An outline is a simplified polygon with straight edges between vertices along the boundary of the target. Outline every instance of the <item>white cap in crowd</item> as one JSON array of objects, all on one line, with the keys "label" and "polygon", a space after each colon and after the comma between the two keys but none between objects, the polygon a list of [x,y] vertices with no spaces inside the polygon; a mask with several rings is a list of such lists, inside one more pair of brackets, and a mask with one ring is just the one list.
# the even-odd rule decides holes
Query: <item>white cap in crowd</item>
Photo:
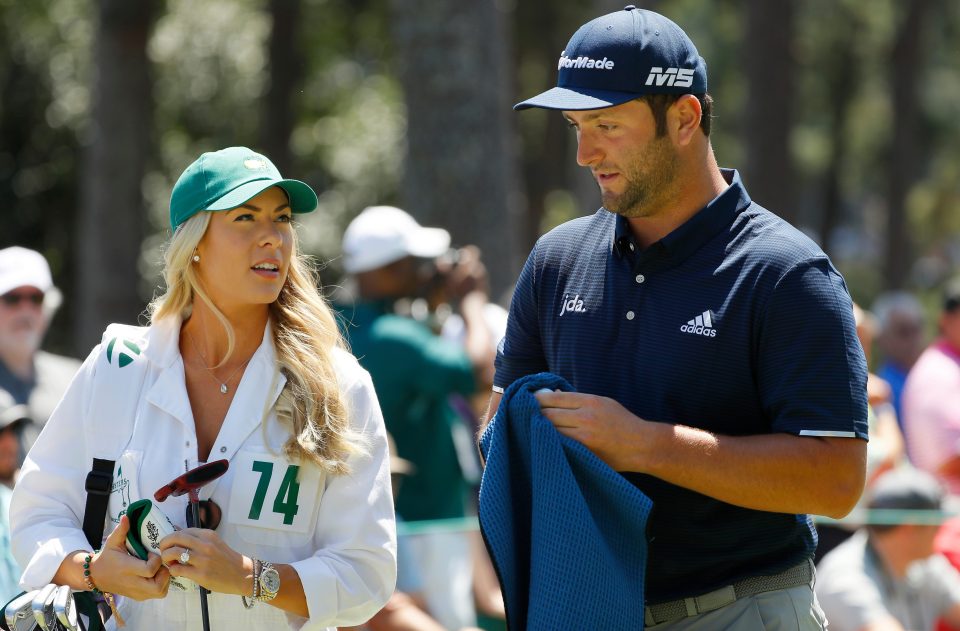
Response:
[{"label": "white cap in crowd", "polygon": [[0,250],[0,295],[5,294],[16,288],[24,286],[34,287],[45,293],[53,288],[51,272],[46,259],[38,252],[18,246],[14,246]]},{"label": "white cap in crowd", "polygon": [[30,419],[28,406],[21,404],[13,404],[12,398],[4,392],[0,392],[0,394],[7,395],[0,397],[0,430],[21,423],[28,422]]},{"label": "white cap in crowd", "polygon": [[436,257],[446,252],[450,245],[450,234],[442,228],[433,228],[420,226],[413,217],[399,208],[388,206],[373,206],[365,209],[351,221],[343,236],[344,269],[347,273],[356,274],[382,267],[408,256],[423,257]]}]

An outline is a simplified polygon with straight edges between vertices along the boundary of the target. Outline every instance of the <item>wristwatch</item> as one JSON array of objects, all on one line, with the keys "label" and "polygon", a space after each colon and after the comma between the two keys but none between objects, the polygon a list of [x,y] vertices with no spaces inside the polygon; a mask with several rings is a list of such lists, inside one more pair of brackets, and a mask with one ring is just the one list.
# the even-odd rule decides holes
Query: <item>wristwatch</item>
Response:
[{"label": "wristwatch", "polygon": [[280,575],[274,566],[268,562],[263,562],[258,578],[259,588],[259,600],[267,602],[275,598],[280,588]]}]

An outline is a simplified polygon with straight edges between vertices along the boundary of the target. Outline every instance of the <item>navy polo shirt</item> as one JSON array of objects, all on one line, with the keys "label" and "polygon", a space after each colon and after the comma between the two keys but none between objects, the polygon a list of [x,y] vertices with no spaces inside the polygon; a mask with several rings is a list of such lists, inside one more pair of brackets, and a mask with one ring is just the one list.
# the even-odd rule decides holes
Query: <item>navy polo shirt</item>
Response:
[{"label": "navy polo shirt", "polygon": [[[512,301],[507,331],[497,354],[495,390],[501,390],[523,375],[546,371],[565,377],[577,391],[611,397],[643,419],[690,426],[725,435],[751,435],[784,432],[800,435],[867,438],[866,365],[853,320],[852,303],[842,277],[817,245],[778,217],[751,201],[735,170],[722,171],[730,186],[696,215],[661,240],[641,251],[623,218],[604,210],[563,224],[539,239],[523,268]],[[648,528],[647,600],[651,603],[700,594],[749,576],[774,573],[812,556],[817,539],[809,516],[742,509],[643,474],[624,475],[655,502]]]}]

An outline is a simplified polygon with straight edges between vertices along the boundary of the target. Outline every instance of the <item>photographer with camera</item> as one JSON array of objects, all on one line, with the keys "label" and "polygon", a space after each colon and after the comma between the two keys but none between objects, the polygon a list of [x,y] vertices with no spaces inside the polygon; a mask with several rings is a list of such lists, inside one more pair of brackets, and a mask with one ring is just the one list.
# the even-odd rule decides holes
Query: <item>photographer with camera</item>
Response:
[{"label": "photographer with camera", "polygon": [[[355,285],[356,302],[342,308],[351,349],[372,377],[388,430],[396,440],[397,455],[413,463],[415,472],[406,479],[396,498],[397,513],[407,522],[465,517],[470,493],[469,473],[475,457],[470,429],[466,426],[458,404],[478,390],[492,368],[494,348],[483,315],[488,301],[487,276],[477,248],[470,246],[451,251],[449,234],[445,229],[420,226],[408,213],[392,206],[367,207],[349,225],[343,237],[344,267]],[[410,538],[411,557],[398,562],[416,564],[423,576],[427,609],[447,628],[454,629],[475,625],[469,533],[447,532]],[[429,325],[445,303],[463,319],[465,344],[461,345],[444,339]]]}]

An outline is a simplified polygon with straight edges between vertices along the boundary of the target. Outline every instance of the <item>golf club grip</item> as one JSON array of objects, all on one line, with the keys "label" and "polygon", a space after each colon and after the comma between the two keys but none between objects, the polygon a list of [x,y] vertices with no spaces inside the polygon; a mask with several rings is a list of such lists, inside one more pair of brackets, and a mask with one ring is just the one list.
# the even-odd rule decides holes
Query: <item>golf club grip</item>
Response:
[{"label": "golf club grip", "polygon": [[[210,627],[207,595],[210,591],[198,584],[200,598],[202,618],[204,631],[210,631]],[[199,525],[199,506],[195,494],[191,494],[190,508],[192,520],[195,526]]]}]

